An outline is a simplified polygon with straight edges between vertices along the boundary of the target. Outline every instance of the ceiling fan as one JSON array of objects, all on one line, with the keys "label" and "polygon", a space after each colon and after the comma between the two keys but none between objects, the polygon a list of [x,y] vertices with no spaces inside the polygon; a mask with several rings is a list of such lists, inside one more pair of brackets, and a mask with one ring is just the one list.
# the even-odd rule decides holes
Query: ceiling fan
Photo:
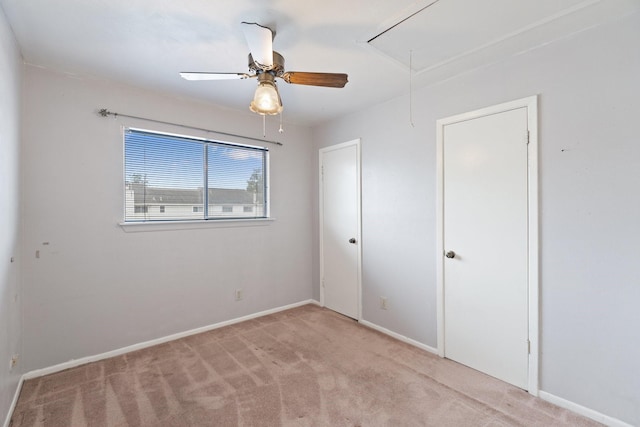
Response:
[{"label": "ceiling fan", "polygon": [[243,31],[250,51],[248,58],[249,73],[188,72],[180,72],[181,77],[187,80],[217,80],[244,79],[257,77],[258,85],[253,100],[250,105],[251,111],[261,115],[272,115],[279,114],[283,108],[281,99],[278,92],[275,79],[279,78],[290,84],[296,84],[340,88],[344,87],[348,80],[348,75],[341,73],[330,73],[285,71],[285,65],[284,57],[277,52],[273,51],[272,45],[275,32],[269,28],[256,23],[242,22]]}]

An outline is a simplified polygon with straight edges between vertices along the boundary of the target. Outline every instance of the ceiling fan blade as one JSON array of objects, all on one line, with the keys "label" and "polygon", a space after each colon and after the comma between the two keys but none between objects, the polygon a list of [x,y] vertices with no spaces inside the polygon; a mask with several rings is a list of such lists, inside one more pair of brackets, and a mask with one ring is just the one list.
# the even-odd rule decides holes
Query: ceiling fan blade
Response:
[{"label": "ceiling fan blade", "polygon": [[246,73],[226,73],[204,72],[180,72],[180,76],[185,79],[193,81],[202,80],[220,80],[243,79],[254,77]]},{"label": "ceiling fan blade", "polygon": [[306,72],[296,72],[292,71],[290,72],[285,72],[282,76],[282,78],[286,83],[326,87],[343,88],[348,81],[348,75],[343,73],[328,73]]},{"label": "ceiling fan blade", "polygon": [[267,69],[271,69],[273,66],[273,47],[272,43],[274,34],[270,28],[254,23],[242,22],[243,31],[251,54],[254,61],[260,68]]}]

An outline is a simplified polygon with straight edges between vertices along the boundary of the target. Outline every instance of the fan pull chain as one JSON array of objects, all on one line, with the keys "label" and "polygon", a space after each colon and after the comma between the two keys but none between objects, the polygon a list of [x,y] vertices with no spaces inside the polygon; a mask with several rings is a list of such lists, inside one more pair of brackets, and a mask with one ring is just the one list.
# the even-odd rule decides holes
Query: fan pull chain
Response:
[{"label": "fan pull chain", "polygon": [[266,115],[263,114],[262,116],[263,118],[263,137],[266,138]]},{"label": "fan pull chain", "polygon": [[281,111],[280,114],[280,122],[279,133],[283,134],[282,133],[284,132],[283,125],[283,116]]}]

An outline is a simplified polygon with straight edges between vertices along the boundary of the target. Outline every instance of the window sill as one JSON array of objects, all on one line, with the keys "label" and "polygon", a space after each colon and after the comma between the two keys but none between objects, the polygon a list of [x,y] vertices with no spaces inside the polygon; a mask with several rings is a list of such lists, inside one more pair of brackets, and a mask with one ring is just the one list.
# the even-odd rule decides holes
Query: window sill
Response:
[{"label": "window sill", "polygon": [[258,218],[254,219],[231,219],[209,220],[179,221],[168,221],[126,222],[117,224],[127,233],[136,232],[166,231],[213,228],[228,228],[245,227],[266,226],[276,220],[273,218]]}]

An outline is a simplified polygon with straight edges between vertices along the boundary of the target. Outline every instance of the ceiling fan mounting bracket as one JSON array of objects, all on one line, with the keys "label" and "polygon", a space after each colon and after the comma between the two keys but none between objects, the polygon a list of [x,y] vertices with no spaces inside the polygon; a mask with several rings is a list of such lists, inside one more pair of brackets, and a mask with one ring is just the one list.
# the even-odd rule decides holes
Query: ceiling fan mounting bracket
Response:
[{"label": "ceiling fan mounting bracket", "polygon": [[285,69],[285,61],[283,56],[277,52],[273,50],[273,64],[271,67],[267,67],[254,61],[253,57],[250,52],[248,56],[248,66],[250,70],[255,72],[259,74],[265,72],[269,72],[275,76],[280,78],[283,74]]}]

